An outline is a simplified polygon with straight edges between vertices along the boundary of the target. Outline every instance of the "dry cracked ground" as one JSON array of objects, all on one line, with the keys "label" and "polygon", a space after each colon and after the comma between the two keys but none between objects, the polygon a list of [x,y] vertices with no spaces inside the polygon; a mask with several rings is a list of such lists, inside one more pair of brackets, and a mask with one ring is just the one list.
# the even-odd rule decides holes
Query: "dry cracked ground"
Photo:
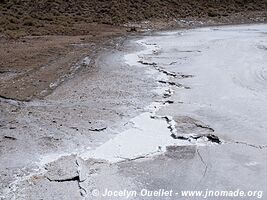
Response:
[{"label": "dry cracked ground", "polygon": [[[217,27],[154,33],[135,37],[114,39],[115,48],[104,49],[94,58],[87,58],[77,75],[55,89],[53,93],[41,100],[34,100],[27,102],[1,99],[0,140],[1,149],[0,154],[1,185],[0,198],[5,199],[46,199],[121,199],[114,196],[104,197],[105,190],[116,191],[120,190],[137,191],[144,189],[155,191],[161,189],[179,192],[183,190],[227,190],[260,191],[267,192],[267,163],[266,158],[267,148],[267,65],[267,24]],[[160,196],[153,199],[189,199],[181,196]],[[133,195],[127,199],[151,199],[140,195]],[[261,196],[247,196],[234,199],[256,199]],[[191,199],[203,199],[202,195]]]}]

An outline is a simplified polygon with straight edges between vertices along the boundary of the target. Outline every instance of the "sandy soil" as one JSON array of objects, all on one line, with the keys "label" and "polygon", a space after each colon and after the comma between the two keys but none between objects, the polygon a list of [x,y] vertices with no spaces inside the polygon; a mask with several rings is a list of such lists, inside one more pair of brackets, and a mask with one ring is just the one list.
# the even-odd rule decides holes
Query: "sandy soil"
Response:
[{"label": "sandy soil", "polygon": [[10,40],[2,38],[0,46],[0,64],[1,68],[0,75],[0,97],[21,100],[29,100],[35,97],[40,98],[48,94],[59,84],[75,73],[77,63],[81,62],[86,57],[93,57],[98,50],[105,42],[108,43],[111,37],[122,35],[126,32],[126,29],[105,25],[96,25],[91,27],[92,35],[78,36],[51,36],[27,37],[17,40]]}]

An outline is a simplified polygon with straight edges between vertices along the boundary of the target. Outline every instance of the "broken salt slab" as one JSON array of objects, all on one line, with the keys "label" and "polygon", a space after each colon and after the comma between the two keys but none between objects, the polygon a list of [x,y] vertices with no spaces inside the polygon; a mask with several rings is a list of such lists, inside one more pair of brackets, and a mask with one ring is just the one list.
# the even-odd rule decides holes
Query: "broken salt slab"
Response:
[{"label": "broken salt slab", "polygon": [[161,119],[151,118],[151,113],[144,113],[131,120],[134,125],[134,127],[127,130],[121,133],[117,136],[93,151],[87,152],[82,154],[80,158],[87,159],[91,158],[100,159],[104,159],[111,162],[118,162],[127,159],[133,159],[140,156],[145,156],[153,154],[153,155],[162,153],[160,149],[165,151],[165,146],[176,145],[190,145],[189,141],[182,141],[174,140],[170,137],[171,133],[168,127],[169,125],[165,120]]}]

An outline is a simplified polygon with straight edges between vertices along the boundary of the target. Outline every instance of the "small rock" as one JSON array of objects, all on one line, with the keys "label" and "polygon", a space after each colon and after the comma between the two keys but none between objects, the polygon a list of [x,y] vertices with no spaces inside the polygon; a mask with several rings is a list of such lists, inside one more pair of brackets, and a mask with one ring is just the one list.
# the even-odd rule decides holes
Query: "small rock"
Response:
[{"label": "small rock", "polygon": [[75,130],[78,131],[80,130],[76,127],[70,127],[70,128]]},{"label": "small rock", "polygon": [[107,127],[107,126],[104,121],[100,120],[93,122],[90,123],[89,130],[92,131],[102,131],[108,128]]},{"label": "small rock", "polygon": [[5,139],[14,140],[18,140],[14,137],[8,136],[4,136]]},{"label": "small rock", "polygon": [[137,28],[136,27],[132,27],[127,31],[130,32],[137,32]]}]

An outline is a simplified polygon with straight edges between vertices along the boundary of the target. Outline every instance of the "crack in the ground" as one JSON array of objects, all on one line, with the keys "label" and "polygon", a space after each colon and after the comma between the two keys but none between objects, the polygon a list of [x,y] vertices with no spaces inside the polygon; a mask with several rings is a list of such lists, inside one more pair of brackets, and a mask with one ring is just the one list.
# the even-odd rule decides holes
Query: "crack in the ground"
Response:
[{"label": "crack in the ground", "polygon": [[124,160],[117,163],[119,163],[128,162],[137,160],[146,158],[146,156],[139,156],[134,158],[130,158],[118,157],[119,158]]},{"label": "crack in the ground", "polygon": [[159,80],[158,82],[163,84],[167,84],[173,86],[182,87],[182,84],[177,83],[169,81],[167,81]]},{"label": "crack in the ground", "polygon": [[175,121],[171,118],[173,117],[167,116],[151,116],[151,119],[164,119],[166,122],[168,126],[167,127],[170,131],[171,133],[175,135],[176,131],[175,125]]},{"label": "crack in the ground", "polygon": [[157,64],[154,62],[151,63],[142,61],[141,59],[140,61],[138,61],[140,64],[152,66],[156,66]]},{"label": "crack in the ground", "polygon": [[80,189],[80,194],[83,198],[84,197],[87,195],[87,190],[80,184],[85,181],[83,180],[81,180],[81,167],[78,161],[78,158],[76,157],[75,163],[77,167],[77,174],[79,174],[72,177],[64,179],[52,179],[46,176],[47,180],[49,180],[51,182],[56,182],[60,183],[67,182],[76,182],[78,183],[79,191]]},{"label": "crack in the ground", "polygon": [[170,104],[174,104],[174,101],[172,100],[167,100],[163,102],[162,101],[163,105],[165,105],[168,104],[166,105]]},{"label": "crack in the ground", "polygon": [[67,182],[78,181],[79,183],[79,176],[74,176],[74,177],[66,179],[51,179],[47,177],[46,178],[51,182]]},{"label": "crack in the ground", "polygon": [[174,139],[182,140],[186,140],[190,142],[193,140],[197,140],[205,138],[209,141],[213,143],[222,144],[222,142],[219,137],[213,134],[201,134],[197,135],[181,136],[177,136],[176,134],[172,134],[171,137]]},{"label": "crack in the ground", "polygon": [[[187,75],[178,73],[177,75],[177,73],[168,71],[158,66],[158,64],[154,62],[146,62],[141,60],[139,61],[138,62],[144,65],[153,66],[155,70],[156,69],[159,72],[165,74],[165,75],[170,76],[174,78],[184,79],[187,78],[191,78],[195,76],[191,75]],[[181,88],[187,89],[191,89],[190,87],[182,85],[182,84],[170,81],[165,81],[161,80],[157,82],[164,84],[167,84],[171,86],[175,86]]]},{"label": "crack in the ground", "polygon": [[183,79],[188,78],[193,78],[194,76],[195,75],[191,75],[179,74],[179,77]]},{"label": "crack in the ground", "polygon": [[188,53],[193,53],[194,52],[201,53],[201,51],[199,50],[180,50],[177,52]]},{"label": "crack in the ground", "polygon": [[158,63],[153,62],[151,63],[142,61],[141,59],[140,61],[137,61],[140,63],[144,65],[153,66],[156,70],[169,76],[176,77],[177,77],[177,74],[173,72],[170,72],[161,68],[156,64]]},{"label": "crack in the ground", "polygon": [[182,85],[183,84],[173,82],[171,81],[165,81],[161,80],[157,82],[164,84],[167,84],[171,86],[175,86],[179,88],[190,89],[190,87]]},{"label": "crack in the ground", "polygon": [[200,152],[199,153],[199,149],[197,149],[197,154],[200,159],[201,163],[203,164],[205,168],[202,176],[200,180],[196,186],[196,187],[199,186],[205,177],[207,173],[208,169],[208,165],[207,164],[204,160]]},{"label": "crack in the ground", "polygon": [[0,101],[2,99],[8,101],[14,101],[18,103],[23,103],[32,101],[30,99],[22,100],[15,98],[8,97],[3,95],[0,95]]},{"label": "crack in the ground", "polygon": [[103,127],[105,128],[100,128],[90,129],[88,130],[95,132],[99,132],[103,131],[107,129],[107,127]]},{"label": "crack in the ground", "polygon": [[194,123],[195,126],[201,128],[206,129],[212,132],[215,132],[215,130],[207,125],[197,124],[199,123]]},{"label": "crack in the ground", "polygon": [[158,64],[154,65],[153,65],[156,70],[168,76],[175,77],[175,79],[178,75],[176,73],[172,72],[170,72],[161,68],[156,65]]},{"label": "crack in the ground", "polygon": [[82,170],[78,160],[78,158],[76,158],[77,171],[79,175],[78,175],[79,177],[78,184],[80,191],[80,195],[83,197],[85,197],[88,193],[86,189],[80,184],[82,183],[87,179],[83,180],[82,180],[81,176],[81,172]]},{"label": "crack in the ground", "polygon": [[197,149],[197,153],[202,163],[205,167],[205,170],[203,174],[203,179],[206,175],[208,170],[208,166],[201,155],[199,151],[199,149]]},{"label": "crack in the ground", "polygon": [[117,162],[118,164],[121,163],[135,161],[137,160],[149,158],[149,157],[154,155],[162,151],[162,148],[159,146],[157,151],[153,152],[143,155],[138,156],[133,158],[129,158],[119,157],[117,157],[124,160],[122,161]]},{"label": "crack in the ground", "polygon": [[[145,65],[152,66],[158,71],[165,74],[165,75],[170,76],[176,78],[183,79],[188,78],[192,78],[195,76],[191,75],[187,75],[179,73],[177,74],[178,73],[168,71],[158,66],[158,64],[154,62],[150,63],[151,62],[145,62],[141,60],[139,61],[137,61],[141,64]],[[177,62],[173,62],[169,65],[175,64]]]},{"label": "crack in the ground", "polygon": [[267,145],[258,145],[252,144],[245,142],[236,141],[233,143],[238,144],[245,145],[251,147],[259,149],[262,149],[267,148]]}]

